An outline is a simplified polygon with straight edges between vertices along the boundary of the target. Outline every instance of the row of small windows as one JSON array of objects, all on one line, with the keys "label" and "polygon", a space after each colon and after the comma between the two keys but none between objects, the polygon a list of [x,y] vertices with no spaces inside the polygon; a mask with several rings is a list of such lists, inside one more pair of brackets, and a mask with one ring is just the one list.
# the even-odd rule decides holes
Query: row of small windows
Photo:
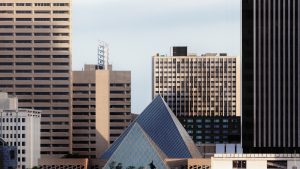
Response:
[{"label": "row of small windows", "polygon": [[[2,130],[12,131],[13,130],[25,130],[25,126],[2,126]],[[24,137],[21,138],[25,138],[25,134],[24,133]],[[19,136],[18,138],[20,138]]]},{"label": "row of small windows", "polygon": [[[0,3],[0,6],[15,6],[13,5],[18,6],[51,6],[51,3]],[[52,3],[52,6],[69,6],[69,3]]]},{"label": "row of small windows", "polygon": [[[51,85],[35,85],[27,84],[24,84],[20,85],[15,85],[16,88],[33,88],[31,87],[38,88],[51,88]],[[65,84],[67,85],[59,84],[55,84],[57,85],[52,85],[52,88],[69,88],[69,85]],[[0,88],[13,88],[13,85],[11,84],[0,84]]]},{"label": "row of small windows", "polygon": [[76,90],[78,91],[73,91],[73,94],[95,94],[96,92],[94,90],[90,91],[84,90]]},{"label": "row of small windows", "polygon": [[12,25],[0,25],[0,29],[13,29],[15,27],[17,29],[29,29],[33,28],[38,29],[51,29],[51,27],[54,29],[69,29],[69,25],[52,25],[54,26],[46,25],[14,25],[16,26]]},{"label": "row of small windows", "polygon": [[[35,63],[29,62],[15,62],[15,65],[24,66],[29,66],[33,65],[42,66],[48,66],[46,65],[50,66],[51,64],[51,62],[33,62]],[[52,65],[55,66],[68,66],[69,64],[69,62],[52,62]],[[14,62],[0,62],[0,66],[10,66],[14,65]]]},{"label": "row of small windows", "polygon": [[[15,18],[15,21],[51,21],[51,18]],[[69,21],[69,18],[52,18],[52,21]],[[0,21],[14,21],[14,18],[0,18]]]},{"label": "row of small windows", "polygon": [[0,77],[0,80],[52,80],[50,79],[55,80],[69,80],[69,78],[67,77],[52,77],[54,78],[46,77],[33,77],[35,78],[29,77],[14,77],[16,78],[10,77]]},{"label": "row of small windows", "polygon": [[69,44],[69,40],[52,40],[54,41],[46,40],[33,40],[35,41],[29,40],[14,40],[16,41],[12,40],[0,40],[0,43],[15,43],[13,42],[18,43],[52,43],[50,42],[55,43],[64,43]]},{"label": "row of small windows", "polygon": [[2,122],[6,122],[5,121],[8,123],[9,122],[13,123],[11,122],[17,122],[17,119],[18,119],[18,122],[21,122],[22,119],[23,124],[26,120],[25,118],[21,118],[23,119],[19,118],[2,118]]},{"label": "row of small windows", "polygon": [[[15,33],[16,36],[34,36],[32,35],[37,36],[51,36],[51,33],[33,33],[35,34],[31,33]],[[52,33],[53,36],[69,36],[69,33]],[[13,33],[0,33],[0,36],[12,36],[15,34]]]},{"label": "row of small windows", "polygon": [[[36,14],[51,14],[51,11],[49,10],[37,10],[33,11],[29,10],[19,10],[15,11],[16,14],[32,14],[34,12]],[[52,11],[52,14],[69,14],[69,11],[67,10],[56,10]],[[0,14],[14,14],[14,12],[13,10],[0,10]]]},{"label": "row of small windows", "polygon": [[[17,47],[16,46],[15,51],[33,51],[31,50],[38,51],[51,51],[51,48],[45,47],[37,47],[33,48],[29,47]],[[53,46],[52,51],[69,51],[69,48],[65,47],[54,47]],[[15,49],[12,47],[0,47],[0,51],[12,51]]]},{"label": "row of small windows", "polygon": [[[15,73],[13,72],[18,73],[33,73],[31,72],[38,73],[51,73],[51,71],[49,70],[1,70],[0,68],[0,73]],[[69,70],[52,70],[53,73],[69,73]]]},{"label": "row of small windows", "polygon": [[[51,58],[51,55],[32,55],[34,56],[30,55],[15,55],[15,58],[33,58],[31,57],[38,58]],[[69,55],[52,55],[52,58],[69,58]],[[14,58],[14,55],[1,55],[0,53],[0,59],[3,58]]]}]

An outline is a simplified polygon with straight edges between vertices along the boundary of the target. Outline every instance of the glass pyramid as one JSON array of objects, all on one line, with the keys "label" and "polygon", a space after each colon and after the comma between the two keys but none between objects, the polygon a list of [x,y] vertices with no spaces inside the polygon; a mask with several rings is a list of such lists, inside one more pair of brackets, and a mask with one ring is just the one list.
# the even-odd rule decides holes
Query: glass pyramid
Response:
[{"label": "glass pyramid", "polygon": [[123,141],[126,136],[130,131],[135,124],[137,123],[149,137],[168,158],[200,158],[201,156],[197,148],[192,140],[184,128],[159,94],[146,108],[138,117],[124,132],[102,155],[101,159],[110,159],[111,157]]},{"label": "glass pyramid", "polygon": [[156,168],[163,169],[170,169],[164,161],[166,156],[155,144],[137,123],[135,123],[125,137],[122,142],[114,152],[104,167],[106,169],[117,168],[117,166],[120,168],[126,168],[135,167],[136,169],[141,168],[147,169],[151,169],[150,164]]}]

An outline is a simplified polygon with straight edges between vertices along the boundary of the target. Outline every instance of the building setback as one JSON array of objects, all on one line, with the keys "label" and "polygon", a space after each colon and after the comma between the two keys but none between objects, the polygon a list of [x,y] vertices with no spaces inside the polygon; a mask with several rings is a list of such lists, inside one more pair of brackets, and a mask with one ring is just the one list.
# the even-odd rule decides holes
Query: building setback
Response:
[{"label": "building setback", "polygon": [[245,153],[299,153],[300,139],[300,113],[299,108],[300,102],[299,87],[300,75],[298,66],[300,61],[299,56],[299,29],[300,19],[299,14],[300,4],[299,0],[242,0],[242,65],[243,69],[242,74],[242,145]]},{"label": "building setback", "polygon": [[[240,89],[239,80],[239,57],[231,56],[224,54],[206,54],[202,56],[188,55],[182,47],[178,50],[174,47],[173,52],[175,56],[161,56],[159,55],[153,56],[152,89],[152,96],[161,95],[196,143],[240,143],[240,97],[239,93]],[[187,56],[178,56],[178,53],[182,53]]]},{"label": "building setback", "polygon": [[[41,112],[30,109],[18,109],[16,101],[18,99],[15,97],[8,97],[7,93],[0,92],[0,100],[2,101],[7,100],[6,103],[16,103],[16,104],[9,104],[14,106],[5,107],[5,109],[0,109],[0,137],[5,141],[8,146],[13,146],[17,147],[18,152],[17,153],[17,157],[18,169],[31,168],[38,165],[38,160],[40,157],[40,133],[41,129],[40,125],[41,117]],[[1,108],[4,105],[0,105]]]},{"label": "building setback", "polygon": [[71,153],[72,144],[71,113],[71,81],[70,77],[71,71],[71,4],[70,0],[61,0],[57,1],[49,0],[40,1],[32,0],[0,0],[0,65],[0,90],[7,92],[11,95],[16,95],[19,99],[19,107],[29,109],[42,110],[41,127],[41,152],[42,156],[52,155],[53,156],[61,156],[65,154]]}]

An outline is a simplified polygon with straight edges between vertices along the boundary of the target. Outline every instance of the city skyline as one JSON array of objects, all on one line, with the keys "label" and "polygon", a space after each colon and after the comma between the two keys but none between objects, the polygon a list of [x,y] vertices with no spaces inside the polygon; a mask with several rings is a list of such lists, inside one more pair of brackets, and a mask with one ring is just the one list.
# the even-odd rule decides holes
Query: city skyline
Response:
[{"label": "city skyline", "polygon": [[[116,70],[132,70],[132,76],[132,113],[140,113],[143,109],[151,100],[151,58],[155,53],[168,54],[172,45],[185,45],[189,46],[189,52],[201,54],[209,52],[225,52],[231,55],[240,56],[240,0],[224,0],[198,1],[194,0],[171,3],[173,1],[160,1],[156,0],[152,1],[146,0],[141,2],[135,0],[121,1],[117,0],[109,1],[105,0],[101,1],[91,0],[84,1],[74,0],[73,6],[73,70],[81,70],[84,64],[95,64],[97,61],[97,48],[98,40],[106,41],[109,45],[110,51],[110,61]],[[84,57],[84,61],[80,58]]]}]

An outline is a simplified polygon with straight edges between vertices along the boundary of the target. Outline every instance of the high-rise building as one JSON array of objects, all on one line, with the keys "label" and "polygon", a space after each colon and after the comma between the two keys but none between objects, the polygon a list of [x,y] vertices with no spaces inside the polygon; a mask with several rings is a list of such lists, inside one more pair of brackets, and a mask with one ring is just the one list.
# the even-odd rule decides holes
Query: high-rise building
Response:
[{"label": "high-rise building", "polygon": [[299,29],[300,19],[299,14],[300,4],[299,0],[243,0],[242,3],[242,144],[244,152],[249,153],[300,153],[300,114],[299,107],[300,103],[299,86],[300,76],[298,65],[300,64],[299,51],[300,47],[299,40]]},{"label": "high-rise building", "polygon": [[105,69],[98,69],[97,65],[85,65],[83,71],[73,71],[73,153],[88,158],[97,158],[108,148],[109,144],[119,137],[128,126],[131,121],[131,75],[130,71],[118,71],[112,70],[112,65]]},{"label": "high-rise building", "polygon": [[122,134],[124,130],[128,127],[132,120],[131,109],[131,72],[129,71],[123,71],[111,70],[110,73],[110,143],[112,143]]},{"label": "high-rise building", "polygon": [[[224,54],[206,54],[201,56],[192,55],[182,56],[161,56],[159,55],[153,56],[152,89],[152,96],[155,97],[158,93],[162,96],[180,121],[196,143],[240,143],[240,101],[239,64],[239,57],[231,56]],[[177,50],[175,46],[173,51]]]},{"label": "high-rise building", "polygon": [[96,69],[96,65],[85,65],[84,70],[80,71],[73,71],[73,139],[73,146],[72,150],[74,154],[78,154],[80,156],[88,158],[97,158],[108,148],[109,144],[109,77],[109,70],[100,70]]},{"label": "high-rise building", "polygon": [[[5,107],[0,104],[0,118],[1,116],[0,127],[0,137],[10,146],[16,146],[18,150],[17,156],[18,162],[18,169],[22,169],[31,168],[38,165],[38,160],[40,157],[40,133],[41,129],[40,125],[41,117],[41,112],[30,109],[18,109],[17,104],[11,104],[11,105],[4,108],[6,109],[1,109],[1,107]],[[0,92],[0,100],[2,101],[6,100],[6,103],[16,103],[17,97],[8,97],[7,93]]]},{"label": "high-rise building", "polygon": [[72,144],[71,111],[72,113],[71,102],[71,81],[70,77],[71,71],[71,0],[45,0],[41,1],[31,0],[0,0],[0,89],[12,95],[16,95],[19,99],[19,106],[22,108],[42,110],[41,129],[41,155],[52,155],[61,156],[65,154],[71,153]]}]

